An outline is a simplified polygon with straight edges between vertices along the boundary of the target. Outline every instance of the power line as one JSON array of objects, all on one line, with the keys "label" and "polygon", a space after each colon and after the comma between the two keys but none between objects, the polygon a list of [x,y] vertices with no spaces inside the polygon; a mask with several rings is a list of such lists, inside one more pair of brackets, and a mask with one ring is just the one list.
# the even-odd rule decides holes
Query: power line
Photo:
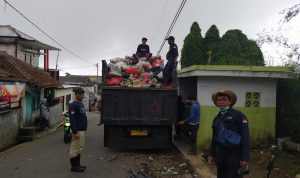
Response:
[{"label": "power line", "polygon": [[4,4],[8,4],[11,8],[17,12],[24,18],[34,26],[45,35],[53,41],[58,45],[71,54],[77,58],[81,60],[89,63],[94,65],[93,63],[89,62],[89,61],[82,58],[70,50],[65,47],[56,40],[49,35],[43,30],[40,28],[34,23],[24,15],[17,9],[6,0],[2,0],[6,3]]},{"label": "power line", "polygon": [[157,34],[158,28],[165,13],[166,8],[168,4],[168,1],[170,0],[167,0],[165,4],[162,12],[158,23],[156,27],[155,32],[153,38],[153,42],[155,39]]},{"label": "power line", "polygon": [[180,5],[176,14],[170,26],[168,31],[165,36],[165,38],[164,38],[160,48],[157,54],[157,56],[158,56],[162,49],[165,43],[165,39],[169,36],[178,18],[183,8],[184,7],[187,0],[183,0]]}]

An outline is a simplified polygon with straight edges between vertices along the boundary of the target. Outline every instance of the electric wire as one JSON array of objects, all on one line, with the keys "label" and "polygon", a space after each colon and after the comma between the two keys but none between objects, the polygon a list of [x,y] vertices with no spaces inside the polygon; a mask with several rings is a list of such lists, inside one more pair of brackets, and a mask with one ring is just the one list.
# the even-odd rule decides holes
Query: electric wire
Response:
[{"label": "electric wire", "polygon": [[94,65],[93,63],[89,62],[89,61],[82,58],[70,50],[65,47],[52,37],[49,35],[43,30],[34,23],[28,18],[24,15],[17,9],[6,0],[2,0],[7,4],[14,10],[18,13],[30,23],[45,35],[53,41],[58,45],[71,54],[77,58],[81,60]]},{"label": "electric wire", "polygon": [[160,16],[160,18],[155,30],[153,37],[153,41],[154,41],[157,35],[159,24],[160,26],[163,17],[165,13],[167,5],[168,5],[169,0],[167,0],[165,4],[162,12]]},{"label": "electric wire", "polygon": [[179,16],[182,10],[185,5],[187,0],[183,0],[180,5],[174,18],[170,26],[168,31],[165,36],[165,38],[164,38],[159,50],[158,51],[157,56],[159,55],[165,43],[165,39],[169,36],[175,24],[176,23]]}]

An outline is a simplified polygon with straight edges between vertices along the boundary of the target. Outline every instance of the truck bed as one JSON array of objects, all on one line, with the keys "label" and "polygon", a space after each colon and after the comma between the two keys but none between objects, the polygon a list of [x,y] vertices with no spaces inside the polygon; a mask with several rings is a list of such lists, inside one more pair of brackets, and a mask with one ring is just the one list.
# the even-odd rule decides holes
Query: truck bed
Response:
[{"label": "truck bed", "polygon": [[146,126],[165,125],[169,125],[173,123],[177,118],[177,89],[149,88],[135,88],[113,87],[103,86],[101,94],[101,123],[106,125],[133,126]]}]

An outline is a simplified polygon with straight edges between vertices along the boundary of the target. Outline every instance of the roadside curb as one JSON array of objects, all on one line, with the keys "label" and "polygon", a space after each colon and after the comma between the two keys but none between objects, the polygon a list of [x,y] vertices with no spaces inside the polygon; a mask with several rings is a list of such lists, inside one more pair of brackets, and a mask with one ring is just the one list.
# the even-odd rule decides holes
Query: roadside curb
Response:
[{"label": "roadside curb", "polygon": [[188,152],[189,149],[187,144],[185,143],[183,144],[182,142],[178,141],[173,141],[174,144],[181,153],[183,155],[184,159],[188,161],[188,162],[192,167],[195,171],[197,175],[201,178],[216,178],[215,170],[216,169],[211,166],[209,166],[204,158],[199,154],[195,156],[193,155],[189,155]]}]

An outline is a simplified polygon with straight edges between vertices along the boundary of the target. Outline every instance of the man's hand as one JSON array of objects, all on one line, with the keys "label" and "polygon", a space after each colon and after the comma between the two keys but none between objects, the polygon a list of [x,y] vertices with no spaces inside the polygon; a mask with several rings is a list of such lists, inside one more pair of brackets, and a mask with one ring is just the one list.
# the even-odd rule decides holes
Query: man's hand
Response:
[{"label": "man's hand", "polygon": [[240,166],[248,165],[249,163],[246,161],[240,161]]},{"label": "man's hand", "polygon": [[208,164],[211,165],[215,164],[214,158],[212,156],[208,156]]},{"label": "man's hand", "polygon": [[186,121],[181,121],[177,123],[179,125],[183,125],[185,122]]},{"label": "man's hand", "polygon": [[74,135],[75,139],[79,139],[80,137],[80,133],[78,132]]}]

